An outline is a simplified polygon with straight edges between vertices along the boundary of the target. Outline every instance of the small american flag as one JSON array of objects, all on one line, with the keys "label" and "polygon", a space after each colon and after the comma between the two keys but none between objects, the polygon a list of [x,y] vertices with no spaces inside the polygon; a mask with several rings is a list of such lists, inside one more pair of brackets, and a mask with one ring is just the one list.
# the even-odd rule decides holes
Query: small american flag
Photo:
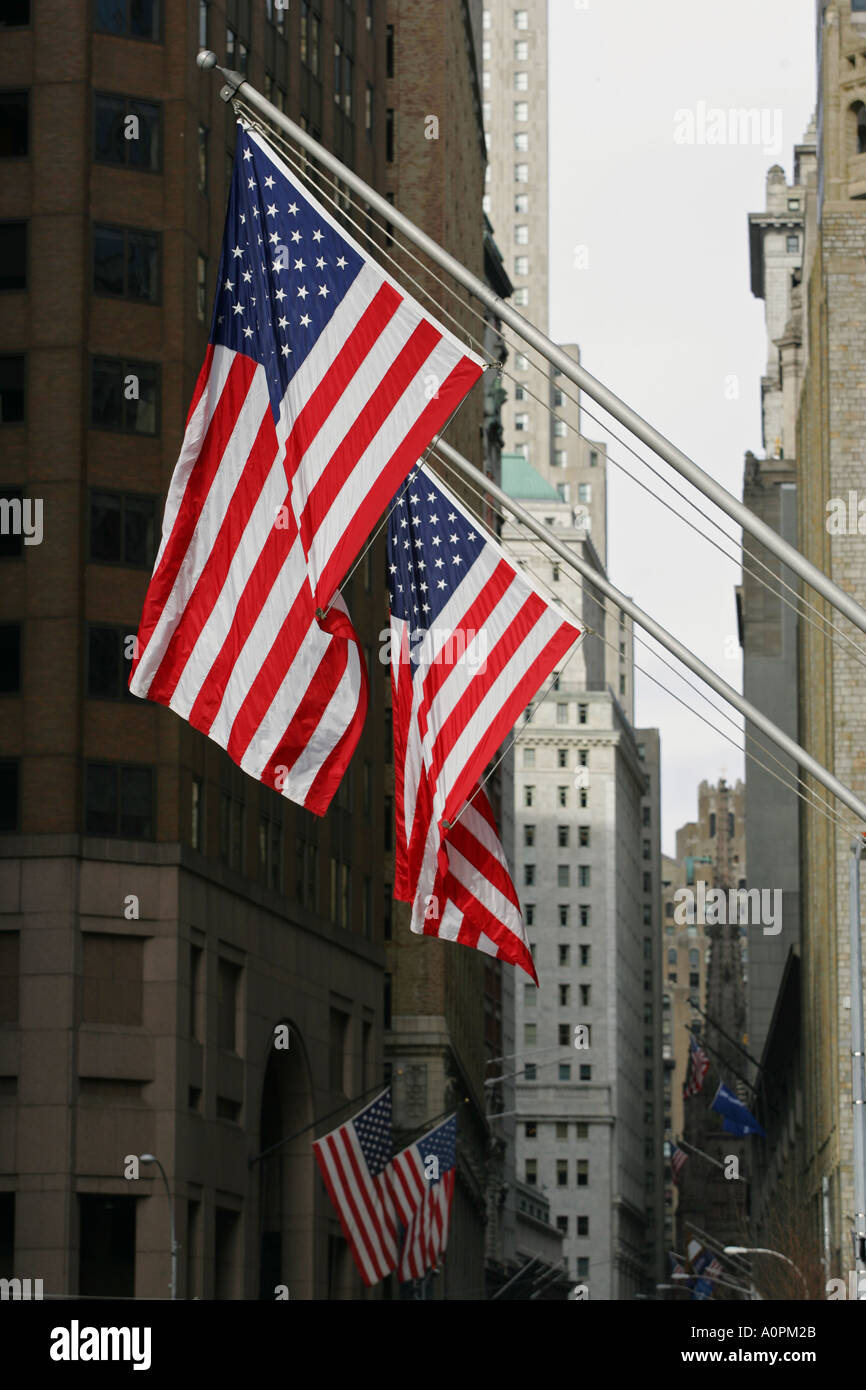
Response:
[{"label": "small american flag", "polygon": [[406,1231],[398,1267],[398,1276],[402,1282],[421,1277],[429,1270],[435,1268],[446,1247],[456,1172],[456,1114],[396,1155],[391,1168],[396,1211]]},{"label": "small american flag", "polygon": [[481,373],[482,363],[428,316],[335,223],[260,136],[239,128],[209,344],[166,503],[161,544],[142,613],[130,686],[134,694],[167,705],[221,745],[246,772],[317,813],[324,813],[357,742],[367,705],[367,679],[357,638],[336,589],[396,487]]},{"label": "small american flag", "polygon": [[683,1086],[683,1097],[687,1098],[699,1094],[702,1088],[704,1077],[709,1069],[709,1059],[698,1043],[693,1034],[689,1033],[690,1049],[686,1080]]},{"label": "small american flag", "polygon": [[397,1265],[397,1231],[389,1179],[392,1153],[391,1113],[391,1091],[387,1089],[353,1118],[313,1144],[313,1152],[362,1279],[369,1286],[387,1276]]},{"label": "small american flag", "polygon": [[413,904],[411,930],[459,942],[519,965],[536,978],[518,902],[488,800],[477,788],[483,770],[540,686],[581,632],[541,597],[444,484],[419,465],[397,497],[389,518],[388,538],[397,848],[394,897]]},{"label": "small american flag", "polygon": [[678,1185],[681,1172],[688,1159],[687,1153],[674,1143],[671,1151],[670,1164],[674,1183]]}]

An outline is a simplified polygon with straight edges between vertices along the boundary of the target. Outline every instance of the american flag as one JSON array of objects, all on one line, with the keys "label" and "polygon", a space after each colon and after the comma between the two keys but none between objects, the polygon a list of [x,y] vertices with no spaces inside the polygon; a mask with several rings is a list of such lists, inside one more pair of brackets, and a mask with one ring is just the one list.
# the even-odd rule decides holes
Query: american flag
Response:
[{"label": "american flag", "polygon": [[541,597],[444,484],[419,465],[398,495],[389,516],[388,539],[395,781],[397,814],[395,898],[413,903],[411,930],[463,943],[519,965],[536,978],[518,902],[487,797],[477,790],[482,771],[544,681],[581,632]]},{"label": "american flag", "polygon": [[390,1185],[390,1166],[392,1154],[390,1087],[350,1120],[313,1144],[313,1152],[361,1276],[366,1285],[372,1285],[388,1275],[397,1265],[397,1231]]},{"label": "american flag", "polygon": [[161,543],[142,614],[130,686],[133,693],[167,705],[221,745],[245,771],[319,814],[326,809],[357,742],[367,705],[367,678],[358,641],[336,589],[401,479],[481,373],[481,363],[402,292],[332,219],[260,137],[240,126],[209,342],[166,504]]},{"label": "american flag", "polygon": [[709,1059],[698,1043],[693,1034],[689,1033],[690,1048],[686,1079],[683,1086],[683,1097],[687,1098],[699,1094],[702,1088],[703,1079],[709,1069]]},{"label": "american flag", "polygon": [[456,1114],[401,1151],[394,1159],[391,1170],[396,1211],[406,1231],[398,1267],[398,1276],[402,1282],[421,1277],[429,1270],[435,1268],[446,1247],[456,1171]]},{"label": "american flag", "polygon": [[714,1280],[721,1278],[723,1271],[723,1267],[718,1259],[714,1257],[708,1263],[704,1272],[704,1277]]},{"label": "american flag", "polygon": [[674,1144],[671,1151],[670,1164],[674,1183],[678,1185],[681,1172],[688,1159],[688,1155],[678,1145]]}]

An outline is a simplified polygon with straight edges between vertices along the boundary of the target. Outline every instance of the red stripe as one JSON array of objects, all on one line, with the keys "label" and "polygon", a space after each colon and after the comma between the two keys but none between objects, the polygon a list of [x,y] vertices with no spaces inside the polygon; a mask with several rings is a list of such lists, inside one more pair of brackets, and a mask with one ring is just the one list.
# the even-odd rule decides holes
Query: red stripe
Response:
[{"label": "red stripe", "polygon": [[519,913],[520,905],[517,894],[509,874],[504,866],[471,831],[465,823],[465,815],[448,831],[448,843],[469,862],[479,875],[485,879],[504,897],[509,900]]},{"label": "red stripe", "polygon": [[167,603],[181,568],[200,513],[212,485],[258,365],[242,355],[236,355],[202,443],[201,449],[189,476],[170,536],[148,587],[138,635],[138,649],[140,654],[144,651]]},{"label": "red stripe", "polygon": [[195,411],[204,392],[206,384],[210,374],[214,350],[213,343],[208,343],[205,358],[196,382],[186,421],[186,427]]},{"label": "red stripe", "polygon": [[355,713],[345,732],[328,757],[324,759],[311,785],[304,802],[306,808],[318,815],[324,814],[344,774],[358,741],[365,720],[369,702],[369,680],[362,649],[348,616],[333,607],[324,619],[319,620],[320,627],[333,634],[335,642],[354,643],[357,651],[361,677],[361,689]]},{"label": "red stripe", "polygon": [[[323,568],[315,590],[317,605],[326,607],[366,537],[404,479],[481,374],[482,368],[468,357],[463,357],[440,386],[437,397],[429,402],[389,459],[371,479],[360,505],[335,543]],[[337,494],[333,489],[331,499]]]},{"label": "red stripe", "polygon": [[[332,1141],[334,1136],[329,1135],[323,1140],[314,1142],[313,1151],[333,1206],[337,1214],[352,1255],[362,1279],[368,1287],[377,1280],[371,1279],[364,1266],[360,1250],[364,1248],[375,1271],[379,1266],[369,1250],[369,1243],[347,1183],[341,1158]],[[326,1145],[339,1172],[343,1186],[340,1192],[333,1183],[322,1153]]]},{"label": "red stripe", "polygon": [[381,1258],[374,1252],[370,1239],[371,1257],[382,1278],[394,1265],[382,1264],[388,1260],[388,1232],[384,1229],[376,1204],[381,1205],[381,1194],[370,1187],[371,1179],[365,1163],[363,1174],[353,1145],[345,1139],[346,1161],[355,1175],[356,1183],[360,1190],[360,1197],[366,1210],[366,1224],[361,1223],[365,1237],[371,1230],[378,1239],[382,1250]]},{"label": "red stripe", "polygon": [[[277,442],[272,413],[268,404],[256,438],[233,495],[226,499],[225,513],[213,546],[169,642],[148,691],[148,698],[168,704],[204,626],[215,608],[249,519],[265,485],[276,454]],[[295,523],[288,507],[290,527],[277,533],[287,551],[294,537]],[[270,518],[269,531],[274,529],[274,518]]]}]

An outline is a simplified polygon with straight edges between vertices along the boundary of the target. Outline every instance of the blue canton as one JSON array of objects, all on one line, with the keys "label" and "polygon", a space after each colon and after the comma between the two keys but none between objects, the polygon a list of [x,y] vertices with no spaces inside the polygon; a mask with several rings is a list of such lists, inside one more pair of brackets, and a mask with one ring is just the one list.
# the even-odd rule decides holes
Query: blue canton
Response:
[{"label": "blue canton", "polygon": [[[389,518],[387,542],[390,610],[393,615],[409,623],[420,638],[431,627],[459,584],[487,544],[475,521],[447,499],[428,472],[415,468],[395,498]],[[413,665],[417,662],[416,651],[409,649]]]},{"label": "blue canton", "polygon": [[[456,1164],[456,1131],[457,1127],[456,1116],[452,1117],[418,1142],[417,1147],[424,1166],[432,1154],[438,1158],[439,1179]],[[439,1180],[434,1178],[429,1180],[432,1184]]]},{"label": "blue canton", "polygon": [[362,257],[318,212],[239,127],[210,340],[252,358],[265,368],[275,421],[289,381],[307,357],[365,262]]},{"label": "blue canton", "polygon": [[392,1159],[391,1095],[389,1089],[352,1121],[371,1177],[376,1177]]}]

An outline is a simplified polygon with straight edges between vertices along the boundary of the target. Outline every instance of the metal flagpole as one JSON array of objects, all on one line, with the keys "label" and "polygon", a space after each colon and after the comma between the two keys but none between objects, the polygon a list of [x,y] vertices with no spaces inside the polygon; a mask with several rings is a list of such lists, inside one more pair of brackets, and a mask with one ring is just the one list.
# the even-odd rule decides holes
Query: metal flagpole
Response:
[{"label": "metal flagpole", "polygon": [[860,900],[860,861],[865,837],[861,834],[852,842],[849,868],[850,986],[852,1073],[854,1199],[854,1251],[858,1298],[866,1297],[860,1294],[861,1273],[866,1269],[866,1146],[866,1090],[864,1084],[864,1027]]},{"label": "metal flagpole", "polygon": [[820,763],[666,630],[617,589],[610,581],[572,548],[560,541],[552,531],[488,478],[462,455],[440,437],[434,441],[433,450],[439,453],[479,490],[485,491],[543,540],[557,556],[587,579],[684,664],[770,738],[783,751],[819,781],[866,824],[866,805]]},{"label": "metal flagpole", "polygon": [[238,72],[221,67],[214,52],[202,49],[197,56],[198,65],[205,70],[215,69],[226,81],[219,95],[227,102],[236,96],[303,148],[457,281],[596,402],[781,560],[860,629],[866,633],[866,610],[764,522],[527,320],[396,208],[257,91]]}]

